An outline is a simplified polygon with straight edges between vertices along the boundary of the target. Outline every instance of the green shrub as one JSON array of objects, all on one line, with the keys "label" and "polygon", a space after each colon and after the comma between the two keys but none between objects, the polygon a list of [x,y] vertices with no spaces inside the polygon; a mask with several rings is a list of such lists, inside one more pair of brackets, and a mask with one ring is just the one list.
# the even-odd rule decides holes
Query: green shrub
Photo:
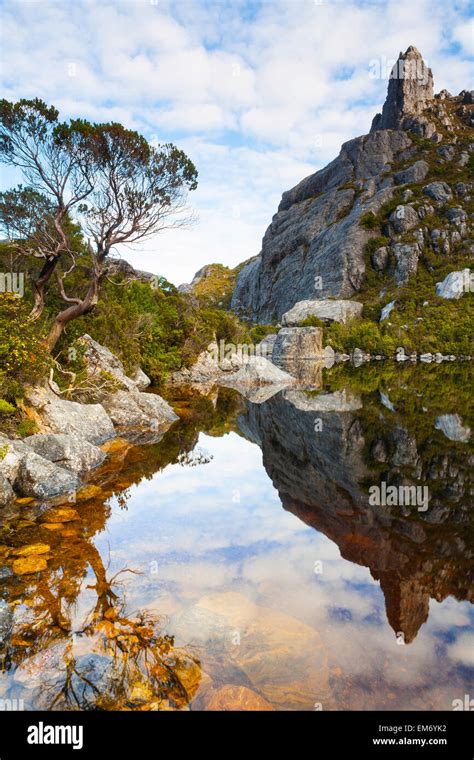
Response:
[{"label": "green shrub", "polygon": [[371,210],[362,215],[359,221],[362,226],[369,230],[373,230],[378,228],[379,224],[377,217]]},{"label": "green shrub", "polygon": [[319,318],[315,315],[308,315],[304,320],[299,323],[299,327],[316,327],[325,328],[325,322]]},{"label": "green shrub", "polygon": [[43,337],[41,329],[42,324],[29,320],[30,305],[24,299],[11,293],[0,293],[0,396],[13,401],[23,395],[25,384],[31,384],[39,381],[46,377],[50,363],[50,358],[42,341]]},{"label": "green shrub", "polygon": [[39,429],[35,421],[28,419],[23,419],[19,424],[17,428],[17,432],[20,437],[26,437],[33,434],[37,433]]},{"label": "green shrub", "polygon": [[9,415],[14,414],[16,410],[14,406],[8,402],[3,399],[0,399],[0,416],[5,416]]}]

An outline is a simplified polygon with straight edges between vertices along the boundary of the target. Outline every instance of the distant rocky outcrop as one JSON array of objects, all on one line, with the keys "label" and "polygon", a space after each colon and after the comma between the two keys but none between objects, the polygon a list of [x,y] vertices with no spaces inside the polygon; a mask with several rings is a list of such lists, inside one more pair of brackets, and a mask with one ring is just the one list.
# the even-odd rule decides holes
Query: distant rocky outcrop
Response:
[{"label": "distant rocky outcrop", "polygon": [[[466,180],[464,169],[472,158],[474,135],[469,132],[474,123],[474,107],[468,90],[455,97],[444,91],[434,96],[432,73],[415,47],[411,46],[399,58],[393,69],[383,110],[374,119],[369,134],[354,138],[342,146],[339,156],[324,168],[307,177],[283,195],[277,211],[263,238],[261,252],[241,268],[232,297],[231,307],[237,314],[261,322],[278,321],[300,302],[351,299],[364,287],[367,267],[372,267],[380,275],[388,273],[397,286],[405,285],[416,273],[422,260],[430,271],[430,256],[447,256],[474,251],[472,217],[469,212],[473,183]],[[369,250],[368,243],[379,236],[383,238],[378,248]],[[447,182],[443,178],[448,169],[459,180]]]}]

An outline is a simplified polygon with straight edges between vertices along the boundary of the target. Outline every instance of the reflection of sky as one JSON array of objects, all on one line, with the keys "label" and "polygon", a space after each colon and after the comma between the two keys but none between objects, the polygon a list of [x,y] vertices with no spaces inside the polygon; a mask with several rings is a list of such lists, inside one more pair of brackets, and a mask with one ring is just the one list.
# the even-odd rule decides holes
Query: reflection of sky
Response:
[{"label": "reflection of sky", "polygon": [[[428,708],[450,709],[452,700],[469,692],[469,668],[474,665],[471,605],[449,598],[442,603],[431,601],[429,618],[412,644],[397,646],[395,635],[386,620],[383,595],[368,569],[341,559],[337,546],[284,509],[262,465],[260,449],[232,432],[219,439],[200,434],[199,446],[214,457],[210,463],[195,467],[170,466],[131,489],[127,510],[121,510],[115,502],[105,531],[95,539],[105,561],[110,556],[109,576],[124,567],[142,571],[142,575],[126,575],[125,585],[127,601],[132,608],[148,607],[169,614],[193,605],[207,594],[237,591],[258,604],[276,609],[315,628],[321,635],[331,666],[343,674],[350,688],[340,706],[406,709]],[[315,573],[315,562],[322,562],[322,573]],[[171,619],[169,632],[180,636]]]}]

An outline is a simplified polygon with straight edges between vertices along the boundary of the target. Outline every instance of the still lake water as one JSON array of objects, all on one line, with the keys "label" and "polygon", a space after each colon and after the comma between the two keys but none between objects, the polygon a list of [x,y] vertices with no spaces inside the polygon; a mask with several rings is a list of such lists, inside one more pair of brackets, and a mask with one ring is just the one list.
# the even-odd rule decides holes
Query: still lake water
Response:
[{"label": "still lake water", "polygon": [[[110,461],[94,474],[74,505],[61,500],[46,505],[24,500],[0,517],[1,633],[3,640],[0,699],[21,700],[25,709],[303,709],[425,710],[452,709],[453,701],[474,693],[472,451],[469,365],[444,366],[337,368],[323,375],[319,388],[283,391],[266,400],[247,400],[230,389],[214,389],[207,398],[178,391],[172,400],[181,418],[160,441],[137,447],[121,441],[110,444]],[[428,487],[430,507],[369,505],[368,488],[379,483]],[[43,559],[40,571],[23,574],[18,560],[29,556]]]}]

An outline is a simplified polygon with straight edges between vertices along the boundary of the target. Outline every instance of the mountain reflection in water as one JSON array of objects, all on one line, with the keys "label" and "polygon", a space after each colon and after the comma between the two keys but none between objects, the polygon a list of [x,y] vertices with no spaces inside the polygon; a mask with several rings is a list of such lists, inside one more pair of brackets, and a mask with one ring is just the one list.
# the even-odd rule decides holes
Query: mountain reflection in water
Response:
[{"label": "mountain reflection in water", "polygon": [[[22,700],[26,709],[402,709],[448,709],[473,688],[472,577],[472,473],[470,369],[468,364],[444,367],[336,367],[329,372],[311,372],[311,390],[292,389],[245,399],[234,391],[214,389],[207,398],[182,390],[173,401],[181,419],[161,440],[139,447],[120,440],[108,444],[110,459],[90,480],[73,505],[60,500],[46,504],[24,499],[1,515],[0,558],[0,641],[3,645],[0,700]],[[431,499],[426,513],[409,506],[370,506],[368,488],[383,481],[388,484],[428,486]]]}]

